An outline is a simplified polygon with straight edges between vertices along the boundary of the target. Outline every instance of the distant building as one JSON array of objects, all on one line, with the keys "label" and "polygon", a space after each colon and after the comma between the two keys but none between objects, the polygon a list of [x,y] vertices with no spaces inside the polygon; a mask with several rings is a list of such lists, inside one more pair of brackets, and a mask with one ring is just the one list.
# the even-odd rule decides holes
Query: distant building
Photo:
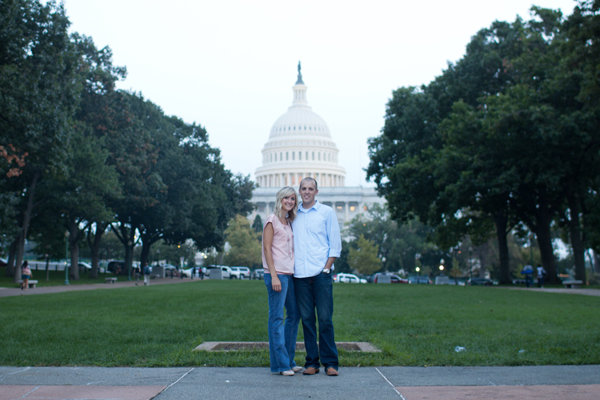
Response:
[{"label": "distant building", "polygon": [[263,220],[273,212],[276,192],[283,186],[292,186],[296,188],[303,177],[312,177],[317,180],[319,188],[318,201],[335,208],[341,227],[355,217],[366,212],[374,204],[385,204],[385,199],[378,197],[373,187],[345,187],[345,169],[338,164],[338,149],[332,138],[328,127],[324,119],[313,111],[306,99],[307,86],[303,82],[300,63],[298,63],[298,79],[293,87],[294,96],[292,106],[273,123],[269,137],[262,150],[262,165],[255,171],[255,180],[259,187],[254,190],[251,202],[257,207],[250,218],[260,215]]}]

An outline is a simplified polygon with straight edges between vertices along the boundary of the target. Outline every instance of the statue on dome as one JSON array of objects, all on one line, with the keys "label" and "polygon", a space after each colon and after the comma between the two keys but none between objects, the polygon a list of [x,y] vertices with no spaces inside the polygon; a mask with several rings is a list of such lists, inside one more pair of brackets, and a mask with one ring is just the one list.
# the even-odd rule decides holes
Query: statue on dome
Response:
[{"label": "statue on dome", "polygon": [[298,65],[298,78],[296,84],[304,84],[303,79],[302,81],[301,68],[301,63],[299,60]]}]

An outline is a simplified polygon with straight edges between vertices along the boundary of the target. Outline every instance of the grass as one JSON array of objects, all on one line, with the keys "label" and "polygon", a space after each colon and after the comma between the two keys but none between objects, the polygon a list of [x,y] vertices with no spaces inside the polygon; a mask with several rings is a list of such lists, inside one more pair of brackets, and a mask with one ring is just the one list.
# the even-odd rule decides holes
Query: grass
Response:
[{"label": "grass", "polygon": [[[0,298],[0,365],[47,366],[62,365],[129,366],[269,366],[267,350],[251,350],[227,352],[191,352],[202,341],[267,341],[267,305],[266,292],[263,281],[196,281],[176,284]],[[377,354],[357,353],[340,350],[341,366],[407,365],[406,366],[600,364],[600,297],[534,292],[503,288],[403,285],[350,285],[336,284],[334,288],[335,304],[334,321],[337,341],[369,341],[383,351]],[[302,365],[304,353],[297,353],[296,362]],[[455,352],[456,345],[466,347],[464,352]]]}]

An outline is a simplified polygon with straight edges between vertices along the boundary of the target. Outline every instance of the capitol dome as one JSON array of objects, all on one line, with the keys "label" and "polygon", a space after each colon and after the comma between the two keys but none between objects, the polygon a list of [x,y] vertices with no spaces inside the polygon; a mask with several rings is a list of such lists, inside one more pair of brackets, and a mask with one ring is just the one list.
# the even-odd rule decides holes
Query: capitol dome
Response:
[{"label": "capitol dome", "polygon": [[298,68],[298,79],[293,88],[294,97],[293,102],[286,112],[278,118],[272,126],[268,140],[262,150],[262,166],[256,170],[255,177],[259,187],[279,187],[287,185],[296,186],[303,177],[312,177],[316,179],[320,187],[343,187],[345,183],[345,169],[338,165],[338,149],[333,141],[328,127],[324,119],[314,112],[306,100],[306,87],[302,79],[300,62]]}]

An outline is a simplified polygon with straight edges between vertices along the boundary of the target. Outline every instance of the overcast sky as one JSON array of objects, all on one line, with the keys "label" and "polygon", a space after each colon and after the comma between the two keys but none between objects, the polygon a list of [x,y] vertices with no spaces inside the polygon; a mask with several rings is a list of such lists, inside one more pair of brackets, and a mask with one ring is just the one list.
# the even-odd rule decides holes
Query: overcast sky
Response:
[{"label": "overcast sky", "polygon": [[113,65],[127,66],[128,77],[117,85],[123,89],[136,91],[162,108],[166,114],[178,116],[188,123],[196,122],[207,129],[211,145],[221,149],[223,162],[234,173],[250,174],[253,180],[255,169],[261,165],[261,150],[268,139],[272,123],[291,106],[298,61],[302,62],[303,79],[308,88],[307,99],[314,112],[324,118],[340,151],[339,160],[347,173],[346,186],[366,186],[364,169],[368,164],[367,138],[379,135],[384,122],[385,107],[394,90],[400,87],[425,85],[443,72],[449,62],[455,62],[461,58],[470,39],[477,31],[490,25],[494,20],[513,21],[518,16],[528,20],[531,4],[562,10],[565,15],[571,14],[576,0],[432,0],[428,1],[378,0],[359,1],[307,0],[300,1],[278,0],[64,0],[66,11],[72,23],[72,30],[93,38],[98,49],[107,45],[113,50]]}]

